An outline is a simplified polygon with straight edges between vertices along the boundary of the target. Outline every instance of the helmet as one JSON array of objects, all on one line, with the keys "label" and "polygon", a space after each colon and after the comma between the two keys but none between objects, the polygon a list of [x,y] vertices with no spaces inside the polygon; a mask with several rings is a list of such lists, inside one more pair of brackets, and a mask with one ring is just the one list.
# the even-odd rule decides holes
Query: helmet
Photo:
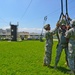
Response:
[{"label": "helmet", "polygon": [[72,26],[75,26],[75,20],[72,20],[71,22]]},{"label": "helmet", "polygon": [[66,26],[63,22],[61,25],[61,29],[66,29]]},{"label": "helmet", "polygon": [[69,20],[71,21],[72,20],[69,16],[68,19]]},{"label": "helmet", "polygon": [[65,26],[65,23],[62,23],[61,26]]},{"label": "helmet", "polygon": [[60,25],[64,25],[62,24],[66,25],[67,21],[66,23],[66,20],[62,19],[60,22]]},{"label": "helmet", "polygon": [[73,20],[72,25],[75,25],[75,21],[74,22]]},{"label": "helmet", "polygon": [[50,24],[46,24],[44,27],[44,29],[47,29],[48,26],[50,26]]},{"label": "helmet", "polygon": [[58,21],[56,24],[57,28],[58,27],[60,26],[60,22]]}]

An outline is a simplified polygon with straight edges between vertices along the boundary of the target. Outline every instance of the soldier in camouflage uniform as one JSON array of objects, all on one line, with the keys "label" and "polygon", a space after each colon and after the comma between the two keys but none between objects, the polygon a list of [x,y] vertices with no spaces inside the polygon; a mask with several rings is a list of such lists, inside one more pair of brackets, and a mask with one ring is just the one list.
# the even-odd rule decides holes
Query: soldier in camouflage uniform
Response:
[{"label": "soldier in camouflage uniform", "polygon": [[44,66],[48,66],[49,68],[51,61],[52,52],[53,40],[53,33],[54,35],[57,30],[57,28],[55,28],[51,33],[50,28],[50,24],[48,24],[44,26],[44,28],[46,31],[45,36],[46,40],[45,51],[44,63],[43,64]]},{"label": "soldier in camouflage uniform", "polygon": [[54,68],[56,69],[61,55],[63,48],[65,52],[65,56],[66,54],[65,58],[68,63],[67,57],[68,45],[67,47],[68,42],[65,36],[66,28],[66,22],[65,21],[61,21],[60,26],[58,29],[59,42],[56,52],[55,64]]},{"label": "soldier in camouflage uniform", "polygon": [[71,70],[71,72],[69,72],[74,74],[75,70],[75,20],[73,20],[72,23],[72,28],[67,31],[66,34],[66,38],[69,38],[68,47],[68,61],[69,67]]}]

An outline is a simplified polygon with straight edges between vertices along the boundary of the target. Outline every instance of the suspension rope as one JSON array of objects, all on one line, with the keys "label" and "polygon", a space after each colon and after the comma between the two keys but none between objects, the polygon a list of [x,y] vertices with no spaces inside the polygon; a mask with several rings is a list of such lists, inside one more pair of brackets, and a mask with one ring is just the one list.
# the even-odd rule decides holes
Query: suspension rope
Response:
[{"label": "suspension rope", "polygon": [[67,0],[66,1],[66,14],[68,17],[68,7]]},{"label": "suspension rope", "polygon": [[63,0],[61,0],[61,14],[63,14]]},{"label": "suspension rope", "polygon": [[66,1],[66,15],[65,13],[66,17],[66,21],[68,25],[70,25],[70,21],[73,20],[69,17],[68,10],[68,5],[67,0]]},{"label": "suspension rope", "polygon": [[26,13],[30,6],[32,2],[32,0],[31,0],[29,4],[24,12],[24,13],[21,18],[22,19]]},{"label": "suspension rope", "polygon": [[60,22],[62,16],[64,15],[63,12],[63,0],[61,0],[61,13],[59,19]]}]

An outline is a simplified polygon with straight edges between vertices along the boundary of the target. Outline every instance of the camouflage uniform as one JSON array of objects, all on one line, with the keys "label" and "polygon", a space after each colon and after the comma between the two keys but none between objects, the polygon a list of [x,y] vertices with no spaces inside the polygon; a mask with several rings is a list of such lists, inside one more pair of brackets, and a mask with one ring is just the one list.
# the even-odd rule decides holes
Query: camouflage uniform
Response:
[{"label": "camouflage uniform", "polygon": [[[56,52],[55,64],[55,68],[56,68],[58,63],[63,49],[65,50],[66,57],[65,55],[66,62],[67,60],[68,62],[67,58],[67,54],[68,48],[67,44],[68,44],[67,40],[65,36],[66,29],[61,29],[61,28],[60,26],[58,30],[59,42]],[[64,25],[66,24],[62,24],[62,26]]]},{"label": "camouflage uniform", "polygon": [[[53,41],[53,33],[54,35],[57,29],[56,27],[56,29],[51,32],[52,31],[46,31],[45,36],[46,40],[45,51],[44,64],[47,64],[45,65],[49,66],[51,62],[52,51]],[[44,28],[46,28],[48,26],[46,25]]]},{"label": "camouflage uniform", "polygon": [[68,49],[68,60],[69,66],[72,71],[75,71],[75,21],[73,21],[72,25],[74,26],[69,30],[66,32],[66,37],[69,38]]},{"label": "camouflage uniform", "polygon": [[45,48],[45,52],[44,63],[48,65],[51,63],[51,59],[52,51],[53,41],[53,37],[52,33],[48,31],[48,32],[45,33],[46,43]]}]

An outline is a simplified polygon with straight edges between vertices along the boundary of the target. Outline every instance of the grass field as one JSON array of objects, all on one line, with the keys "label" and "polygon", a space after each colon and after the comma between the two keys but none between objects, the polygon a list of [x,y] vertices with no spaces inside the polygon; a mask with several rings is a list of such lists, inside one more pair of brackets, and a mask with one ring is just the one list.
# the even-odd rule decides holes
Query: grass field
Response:
[{"label": "grass field", "polygon": [[[70,69],[67,69],[69,68],[64,65],[65,61],[65,57],[64,50],[62,53],[59,64],[58,63],[58,68],[55,70],[54,68],[50,68],[42,66],[43,63],[44,51],[45,42],[35,41],[26,41],[18,42],[14,42],[0,41],[0,75],[70,75],[65,72]],[[53,67],[54,65],[56,53],[56,46],[57,42],[55,41],[53,46],[52,59],[51,66]]]}]

